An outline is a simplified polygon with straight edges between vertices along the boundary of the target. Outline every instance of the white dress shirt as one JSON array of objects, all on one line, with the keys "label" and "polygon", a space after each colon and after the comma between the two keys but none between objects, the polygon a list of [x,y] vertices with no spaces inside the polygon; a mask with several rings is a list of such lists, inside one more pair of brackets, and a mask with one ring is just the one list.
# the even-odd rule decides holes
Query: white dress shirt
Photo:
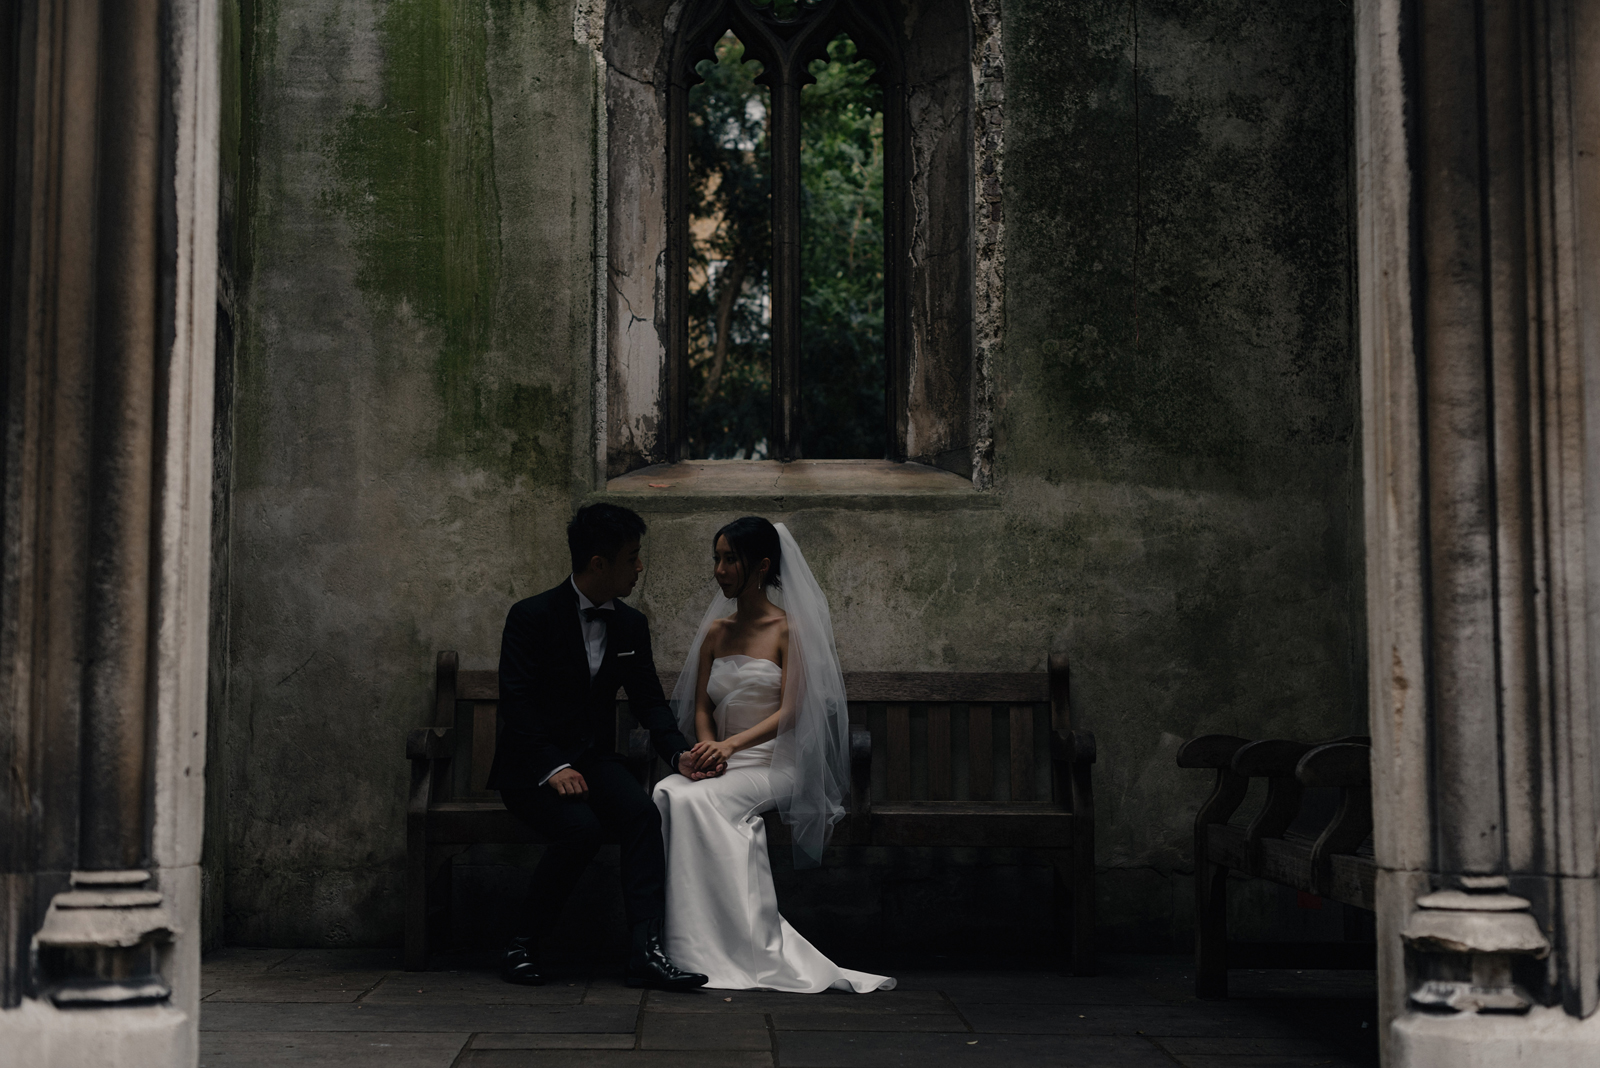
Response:
[{"label": "white dress shirt", "polygon": [[[591,683],[596,676],[603,661],[607,646],[607,625],[604,619],[589,620],[584,614],[584,610],[596,606],[576,585],[575,579],[569,579],[578,597],[578,618],[584,639]],[[571,766],[570,764],[562,764],[552,769],[539,785],[545,785],[554,774]],[[615,600],[611,600],[598,607],[615,611]]]},{"label": "white dress shirt", "polygon": [[[578,596],[578,616],[584,637],[591,681],[595,678],[603,661],[607,646],[607,625],[604,619],[589,620],[584,614],[585,610],[596,606],[576,585],[575,579],[571,579],[571,583]],[[609,600],[598,607],[610,611],[615,611],[615,600]]]}]

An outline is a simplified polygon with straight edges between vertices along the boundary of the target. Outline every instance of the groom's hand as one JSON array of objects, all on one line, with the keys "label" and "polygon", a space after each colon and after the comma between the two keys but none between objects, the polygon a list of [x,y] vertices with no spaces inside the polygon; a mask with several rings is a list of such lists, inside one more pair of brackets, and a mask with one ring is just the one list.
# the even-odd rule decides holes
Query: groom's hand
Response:
[{"label": "groom's hand", "polygon": [[547,784],[562,796],[581,797],[586,795],[588,791],[586,782],[581,774],[574,769],[569,767],[555,773],[547,780]]}]

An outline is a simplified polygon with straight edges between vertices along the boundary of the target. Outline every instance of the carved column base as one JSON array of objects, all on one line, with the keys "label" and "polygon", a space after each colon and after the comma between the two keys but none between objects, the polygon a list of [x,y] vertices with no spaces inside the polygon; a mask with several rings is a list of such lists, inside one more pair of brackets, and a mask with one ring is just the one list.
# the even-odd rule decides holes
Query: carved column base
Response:
[{"label": "carved column base", "polygon": [[1535,1002],[1513,979],[1514,961],[1520,957],[1544,959],[1551,947],[1530,910],[1530,901],[1504,892],[1509,881],[1496,877],[1463,877],[1464,889],[1439,891],[1423,895],[1400,933],[1411,958],[1410,1006],[1419,1011],[1441,1013],[1525,1013]]},{"label": "carved column base", "polygon": [[71,890],[56,895],[32,944],[39,989],[59,1008],[157,1004],[169,1000],[172,991],[161,975],[161,955],[176,932],[158,891],[143,888],[151,876],[145,871],[74,872]]}]

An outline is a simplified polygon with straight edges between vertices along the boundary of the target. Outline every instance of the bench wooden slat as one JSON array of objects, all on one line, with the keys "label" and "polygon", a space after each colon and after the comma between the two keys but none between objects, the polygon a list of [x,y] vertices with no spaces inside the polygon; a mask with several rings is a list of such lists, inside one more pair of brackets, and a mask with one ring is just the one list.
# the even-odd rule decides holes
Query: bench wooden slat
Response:
[{"label": "bench wooden slat", "polygon": [[480,701],[474,701],[472,727],[470,788],[473,793],[485,793],[494,754],[496,735],[496,717],[497,701]]},{"label": "bench wooden slat", "polygon": [[969,705],[968,722],[969,746],[969,795],[972,801],[987,802],[993,799],[993,764],[992,713],[991,706],[985,705]]},{"label": "bench wooden slat", "polygon": [[497,670],[464,670],[457,673],[457,700],[486,701],[497,701],[499,697]]},{"label": "bench wooden slat", "polygon": [[1299,836],[1287,836],[1279,838],[1262,839],[1255,844],[1260,863],[1258,876],[1303,892],[1311,892],[1310,863],[1313,840]]},{"label": "bench wooden slat", "polygon": [[[933,673],[911,672],[845,672],[844,677],[847,697],[851,702],[962,703],[1042,703],[1049,700],[1048,674],[1042,673]],[[456,673],[457,700],[498,700],[498,674],[496,670],[463,670]],[[670,695],[676,683],[679,671],[658,670],[664,693]]]},{"label": "bench wooden slat", "polygon": [[1342,903],[1371,911],[1376,911],[1376,865],[1370,853],[1365,855],[1359,854],[1335,854],[1330,857],[1331,882],[1323,896]]},{"label": "bench wooden slat", "polygon": [[951,712],[948,704],[931,705],[928,710],[928,749],[929,797],[937,801],[947,801],[953,798],[952,775],[951,732],[950,728]]},{"label": "bench wooden slat", "polygon": [[1013,705],[1010,710],[1010,721],[1011,801],[1016,802],[1028,802],[1034,800],[1033,737],[1033,707],[1025,705]]},{"label": "bench wooden slat", "polygon": [[912,802],[875,805],[872,810],[872,838],[874,845],[917,846],[953,846],[1038,849],[1071,848],[1073,837],[1072,814],[1050,805],[974,805],[955,802]]},{"label": "bench wooden slat", "polygon": [[904,704],[895,704],[887,706],[888,779],[888,799],[893,800],[907,800],[911,791],[911,756],[910,707]]}]

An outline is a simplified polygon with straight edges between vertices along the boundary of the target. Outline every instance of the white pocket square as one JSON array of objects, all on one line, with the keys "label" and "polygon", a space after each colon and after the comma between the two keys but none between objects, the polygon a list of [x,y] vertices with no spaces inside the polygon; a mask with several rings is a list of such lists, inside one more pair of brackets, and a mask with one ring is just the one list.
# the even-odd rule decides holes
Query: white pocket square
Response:
[{"label": "white pocket square", "polygon": [[626,657],[635,655],[635,651],[629,651],[627,652],[622,652],[617,654],[618,658]]}]

